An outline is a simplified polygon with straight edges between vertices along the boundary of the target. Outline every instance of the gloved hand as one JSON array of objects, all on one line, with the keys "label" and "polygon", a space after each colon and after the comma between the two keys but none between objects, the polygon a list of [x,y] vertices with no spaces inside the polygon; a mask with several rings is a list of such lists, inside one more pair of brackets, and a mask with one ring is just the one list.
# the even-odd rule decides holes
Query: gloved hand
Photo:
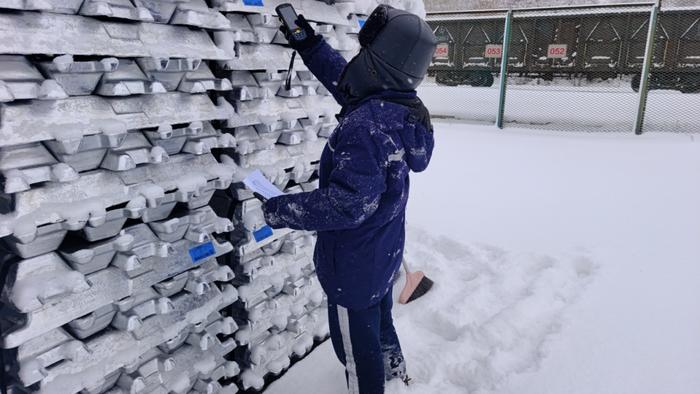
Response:
[{"label": "gloved hand", "polygon": [[274,201],[284,197],[285,196],[277,196],[263,202],[262,206],[263,216],[266,224],[274,229],[277,229],[287,227],[287,225],[277,213],[275,208],[280,201]]},{"label": "gloved hand", "polygon": [[282,32],[292,48],[298,51],[306,50],[311,48],[321,41],[322,37],[316,33],[309,23],[301,13],[296,20],[296,24],[306,33],[306,37],[302,40],[295,39],[294,37],[284,24],[282,24],[279,30]]}]

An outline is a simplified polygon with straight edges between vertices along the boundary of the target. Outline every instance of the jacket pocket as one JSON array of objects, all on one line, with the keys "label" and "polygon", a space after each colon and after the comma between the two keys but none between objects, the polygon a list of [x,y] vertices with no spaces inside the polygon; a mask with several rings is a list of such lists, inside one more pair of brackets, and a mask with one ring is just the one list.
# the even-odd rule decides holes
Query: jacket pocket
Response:
[{"label": "jacket pocket", "polygon": [[334,289],[341,305],[352,308],[365,308],[370,305],[372,296],[376,291],[374,285],[377,273],[376,260],[376,246],[371,231],[363,230],[353,230],[343,234],[342,238],[336,240],[333,251],[335,270],[334,274],[336,286]]},{"label": "jacket pocket", "polygon": [[335,242],[334,237],[329,234],[318,233],[314,254],[314,263],[317,273],[317,275],[321,281],[327,281],[327,279],[334,275],[336,271],[334,253],[334,248]]}]

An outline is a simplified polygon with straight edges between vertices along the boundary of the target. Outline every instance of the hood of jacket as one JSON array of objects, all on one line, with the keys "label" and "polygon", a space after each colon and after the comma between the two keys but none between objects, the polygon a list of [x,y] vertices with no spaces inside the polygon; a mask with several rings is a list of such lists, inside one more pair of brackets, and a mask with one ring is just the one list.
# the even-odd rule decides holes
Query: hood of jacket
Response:
[{"label": "hood of jacket", "polygon": [[429,112],[420,99],[416,96],[408,98],[387,98],[386,100],[406,107],[409,111],[406,121],[406,126],[398,133],[401,139],[405,150],[404,157],[409,168],[414,172],[420,172],[426,169],[430,161],[434,145],[433,127],[430,118]]},{"label": "hood of jacket", "polygon": [[372,13],[359,33],[360,51],[346,66],[338,82],[338,89],[349,105],[373,94],[387,90],[398,92],[409,92],[414,90],[422,81],[432,60],[436,44],[436,39],[430,27],[426,22],[414,14],[385,5],[380,5]]},{"label": "hood of jacket", "polygon": [[391,112],[405,117],[401,119],[392,119],[397,122],[401,122],[404,126],[398,133],[401,139],[404,150],[404,158],[410,169],[414,172],[421,172],[426,169],[430,161],[434,145],[433,127],[431,121],[429,111],[417,96],[415,91],[404,92],[388,90],[367,96],[343,107],[338,116],[339,120],[347,116],[361,106],[375,100],[384,101],[406,109]]},{"label": "hood of jacket", "polygon": [[422,78],[414,79],[399,70],[397,70],[383,60],[369,48],[363,48],[346,66],[340,78],[338,85],[338,89],[344,97],[347,104],[352,105],[368,97],[384,91],[405,92],[410,92],[414,90],[422,80]]}]

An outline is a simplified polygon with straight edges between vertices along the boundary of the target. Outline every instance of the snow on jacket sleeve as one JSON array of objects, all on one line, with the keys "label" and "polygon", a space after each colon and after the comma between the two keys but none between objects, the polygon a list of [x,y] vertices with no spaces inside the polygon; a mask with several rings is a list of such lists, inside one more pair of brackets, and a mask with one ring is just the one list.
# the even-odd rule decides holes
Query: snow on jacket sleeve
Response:
[{"label": "snow on jacket sleeve", "polygon": [[382,194],[386,189],[386,169],[383,164],[385,160],[380,160],[380,152],[369,132],[369,128],[359,125],[339,135],[333,154],[333,169],[330,174],[328,187],[317,189],[313,191],[282,196],[270,199],[264,204],[265,220],[273,228],[285,227],[313,231],[328,231],[354,228],[360,225],[376,211]]},{"label": "snow on jacket sleeve", "polygon": [[338,82],[343,71],[347,63],[340,53],[332,48],[323,38],[318,44],[307,50],[299,51],[307,67],[333,96],[342,107],[345,104],[345,100],[338,90]]},{"label": "snow on jacket sleeve", "polygon": [[414,172],[423,172],[428,166],[431,159],[434,146],[434,135],[431,124],[426,125],[415,120],[409,116],[409,121],[404,129],[400,133],[406,151],[405,159],[410,169]]}]

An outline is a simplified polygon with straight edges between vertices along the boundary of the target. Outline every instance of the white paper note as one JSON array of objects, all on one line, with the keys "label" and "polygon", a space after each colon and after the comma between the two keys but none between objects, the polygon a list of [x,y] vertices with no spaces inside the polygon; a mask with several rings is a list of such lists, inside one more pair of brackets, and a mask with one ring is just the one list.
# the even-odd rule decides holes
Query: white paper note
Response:
[{"label": "white paper note", "polygon": [[267,199],[268,199],[285,194],[280,190],[266,178],[264,176],[260,170],[256,170],[248,175],[243,181],[247,188],[253,191],[258,193]]}]

